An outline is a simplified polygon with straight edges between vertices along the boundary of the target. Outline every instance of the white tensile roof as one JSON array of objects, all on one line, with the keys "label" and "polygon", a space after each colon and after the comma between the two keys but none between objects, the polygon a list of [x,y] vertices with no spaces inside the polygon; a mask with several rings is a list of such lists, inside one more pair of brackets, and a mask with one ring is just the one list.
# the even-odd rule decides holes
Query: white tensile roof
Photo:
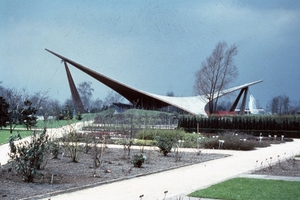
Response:
[{"label": "white tensile roof", "polygon": [[[201,96],[181,97],[174,97],[159,95],[149,93],[147,92],[143,92],[148,95],[174,106],[186,111],[192,114],[196,115],[200,115],[207,116],[207,114],[205,111],[205,106],[209,101],[203,97],[206,95]],[[236,91],[250,86],[259,83],[263,80],[259,80],[257,81],[245,84],[221,91],[219,95],[216,94],[214,99],[218,98],[225,95]]]}]

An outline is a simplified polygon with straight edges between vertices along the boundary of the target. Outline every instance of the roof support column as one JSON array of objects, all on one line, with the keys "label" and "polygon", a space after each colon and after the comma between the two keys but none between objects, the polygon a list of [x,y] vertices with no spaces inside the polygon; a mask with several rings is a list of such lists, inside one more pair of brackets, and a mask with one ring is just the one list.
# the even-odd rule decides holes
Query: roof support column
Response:
[{"label": "roof support column", "polygon": [[244,115],[245,112],[246,102],[248,91],[248,87],[247,87],[245,88],[244,89],[244,94],[243,99],[240,110],[240,115]]},{"label": "roof support column", "polygon": [[230,109],[230,112],[234,112],[241,97],[243,94],[243,98],[240,110],[240,114],[243,115],[244,115],[245,108],[246,104],[247,95],[248,91],[248,87],[244,87],[246,88],[242,88],[240,92],[235,101]]},{"label": "roof support column", "polygon": [[67,64],[65,61],[63,61],[65,66],[67,76],[69,84],[69,85],[71,92],[73,102],[75,107],[76,113],[85,113],[85,110],[80,97],[76,87],[75,85],[72,77]]}]

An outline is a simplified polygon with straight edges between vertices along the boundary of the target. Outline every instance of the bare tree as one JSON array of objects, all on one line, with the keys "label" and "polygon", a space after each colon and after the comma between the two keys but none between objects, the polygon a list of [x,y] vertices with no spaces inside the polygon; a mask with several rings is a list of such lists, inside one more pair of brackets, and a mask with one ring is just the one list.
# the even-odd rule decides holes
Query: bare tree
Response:
[{"label": "bare tree", "polygon": [[94,113],[98,112],[102,109],[103,105],[103,101],[101,99],[97,98],[98,99],[93,100],[91,104],[91,112],[95,112]]},{"label": "bare tree", "polygon": [[175,96],[173,91],[168,91],[166,94],[166,96],[173,97]]},{"label": "bare tree", "polygon": [[94,89],[91,87],[92,83],[91,82],[87,82],[85,81],[83,82],[78,84],[78,92],[81,98],[83,105],[85,109],[86,110],[90,110],[90,106],[92,99],[92,97]]},{"label": "bare tree", "polygon": [[220,102],[217,108],[219,109],[217,110],[221,110],[226,111],[230,110],[231,106],[232,106],[232,102],[230,101],[224,101],[224,100]]},{"label": "bare tree", "polygon": [[1,96],[6,99],[6,100],[10,105],[10,109],[12,110],[16,110],[23,102],[24,98],[22,90],[18,90],[14,88],[4,88],[1,92],[0,96]]},{"label": "bare tree", "polygon": [[47,92],[37,92],[30,96],[30,98],[29,98],[32,103],[32,104],[37,110],[37,115],[44,116],[42,117],[46,120],[49,114],[48,104],[49,102],[49,96],[46,94],[49,92],[45,91]]},{"label": "bare tree", "polygon": [[289,108],[289,114],[300,114],[300,101],[296,102],[298,101],[291,101]]},{"label": "bare tree", "polygon": [[75,110],[75,106],[73,101],[70,97],[70,99],[66,99],[64,103],[64,106],[68,106],[69,112],[72,112],[72,115]]},{"label": "bare tree", "polygon": [[218,99],[216,98],[220,93],[224,89],[237,77],[238,73],[237,67],[234,64],[234,58],[237,54],[237,46],[235,45],[228,47],[227,43],[223,41],[218,43],[210,56],[206,58],[202,65],[201,69],[196,72],[196,79],[194,85],[194,90],[197,95],[203,95],[202,97],[209,101],[209,113],[211,114],[215,112],[217,105]]},{"label": "bare tree", "polygon": [[57,100],[50,100],[48,103],[47,108],[49,112],[49,117],[50,115],[58,117],[57,116],[62,113],[62,107],[63,107],[59,101]]},{"label": "bare tree", "polygon": [[10,130],[10,133],[12,133],[15,128],[17,124],[21,123],[20,120],[21,113],[19,111],[20,109],[23,105],[23,99],[22,90],[17,90],[13,88],[2,88],[0,96],[1,96],[5,99],[9,106],[7,110],[6,116],[8,117],[8,122]]},{"label": "bare tree", "polygon": [[4,89],[4,87],[2,85],[1,87],[2,81],[0,81],[0,95]]},{"label": "bare tree", "polygon": [[267,106],[267,110],[273,114],[280,114],[278,115],[285,114],[289,114],[290,112],[290,100],[288,96],[284,95],[278,95],[280,96],[273,97],[269,102]]},{"label": "bare tree", "polygon": [[120,95],[121,94],[115,92],[111,90],[110,90],[104,101],[104,105],[109,106],[114,103],[119,103],[123,101],[124,99],[124,97]]},{"label": "bare tree", "polygon": [[290,105],[290,101],[289,97],[288,97],[284,95],[281,100],[283,102],[281,102],[283,106],[282,108],[282,112],[285,114],[288,114],[289,112]]},{"label": "bare tree", "polygon": [[272,114],[274,114],[278,113],[279,101],[278,95],[277,97],[271,98],[273,99],[269,102],[269,106],[268,110],[270,110]]}]

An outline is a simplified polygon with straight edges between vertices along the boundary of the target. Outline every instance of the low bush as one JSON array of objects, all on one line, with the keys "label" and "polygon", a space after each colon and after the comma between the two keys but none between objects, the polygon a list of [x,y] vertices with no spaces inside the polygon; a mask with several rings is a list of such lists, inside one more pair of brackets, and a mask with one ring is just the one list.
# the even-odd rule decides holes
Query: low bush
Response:
[{"label": "low bush", "polygon": [[[195,148],[199,147],[198,144],[199,138],[203,137],[204,136],[198,134],[186,133],[183,129],[175,130],[171,129],[165,130],[152,129],[148,129],[142,131],[137,134],[136,138],[139,140],[155,141],[156,144],[161,150],[165,154],[167,154],[172,148],[175,143],[178,143],[179,139],[183,142],[178,146],[182,147],[187,148]],[[146,144],[140,143],[138,143],[144,145]]]},{"label": "low bush", "polygon": [[219,139],[207,139],[203,144],[203,148],[212,149],[219,149],[236,150],[253,150],[255,146],[253,141],[247,141],[231,140],[224,140],[224,143],[222,144],[220,144]]},{"label": "low bush", "polygon": [[204,136],[197,134],[185,133],[183,137],[180,139],[184,142],[182,142],[182,146],[180,147],[189,148],[197,148],[199,147],[198,142],[201,140],[198,140]]},{"label": "low bush", "polygon": [[140,168],[145,161],[145,157],[141,154],[139,155],[135,154],[137,155],[134,155],[132,160],[131,163],[135,166],[133,167],[137,167]]},{"label": "low bush", "polygon": [[165,156],[169,153],[174,145],[174,144],[178,143],[178,140],[183,140],[185,133],[183,130],[159,130],[156,135],[155,139],[157,142],[157,146],[163,154]]},{"label": "low bush", "polygon": [[[261,142],[256,140],[256,137],[242,133],[232,132],[223,132],[225,133],[220,133],[216,136],[204,139],[201,140],[201,147],[209,149],[217,149],[238,150],[245,150],[243,151],[254,150],[256,146],[257,147],[266,147],[270,145],[271,144],[267,141],[262,140]],[[222,141],[224,141],[223,145],[220,141],[224,140]]]},{"label": "low bush", "polygon": [[145,140],[155,140],[155,138],[161,130],[155,129],[145,129],[137,133],[136,138],[136,139]]},{"label": "low bush", "polygon": [[77,139],[80,141],[85,141],[87,136],[91,138],[95,138],[96,137],[100,138],[105,137],[107,139],[111,138],[110,137],[110,133],[108,132],[96,131],[92,131],[90,132],[84,132],[76,133],[77,135]]},{"label": "low bush", "polygon": [[158,143],[157,142],[156,140],[148,140],[134,139],[133,141],[133,145],[142,146],[154,146]]},{"label": "low bush", "polygon": [[[74,129],[69,129],[71,130],[66,130],[63,136],[60,140],[62,141],[63,145],[67,150],[69,152],[69,156],[70,156],[72,162],[78,162],[79,158],[79,152],[83,151],[84,147],[84,145],[80,145],[81,141],[82,142],[78,136],[78,135]],[[86,142],[86,140],[88,138],[84,138]]]},{"label": "low bush", "polygon": [[26,141],[28,140],[21,141],[21,138],[19,134],[10,136],[9,143],[10,151],[8,154],[14,165],[17,172],[22,175],[24,182],[33,182],[34,178],[39,175],[38,171],[41,167],[44,160],[44,156],[47,146],[48,139],[48,135],[46,135],[46,129],[41,133],[32,132],[31,141]]},{"label": "low bush", "polygon": [[189,140],[196,141],[199,136],[199,134],[186,133],[183,129],[146,129],[147,130],[143,130],[137,133],[136,138],[137,139],[151,140],[155,140],[156,136],[166,135],[167,134],[176,135],[177,138],[181,140]]},{"label": "low bush", "polygon": [[173,146],[177,141],[177,140],[171,137],[167,136],[157,136],[156,139],[157,142],[157,146],[163,154],[165,157],[170,151],[171,153],[171,150]]},{"label": "low bush", "polygon": [[52,156],[54,156],[51,158],[56,159],[58,159],[58,156],[60,152],[61,154],[60,149],[61,149],[60,145],[59,140],[55,139],[53,140],[49,140],[48,143],[48,149]]}]

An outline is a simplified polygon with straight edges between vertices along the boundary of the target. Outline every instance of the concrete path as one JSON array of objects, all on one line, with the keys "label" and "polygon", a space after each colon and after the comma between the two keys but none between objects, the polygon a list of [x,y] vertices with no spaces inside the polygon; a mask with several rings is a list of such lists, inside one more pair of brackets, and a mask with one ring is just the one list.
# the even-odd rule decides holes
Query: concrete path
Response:
[{"label": "concrete path", "polygon": [[[63,136],[61,135],[63,134],[71,130],[71,129],[76,130],[81,130],[82,127],[91,124],[89,123],[93,123],[90,121],[82,121],[84,122],[79,122],[75,124],[65,126],[61,128],[47,128],[47,133],[50,137],[51,138],[55,138]],[[7,144],[2,144],[4,145],[0,145],[0,164],[4,165],[5,164],[8,162],[9,158],[7,154],[9,151],[9,145]],[[30,137],[25,137],[27,138],[23,138],[22,140],[30,140]]]},{"label": "concrete path", "polygon": [[[65,193],[55,196],[44,196],[44,199],[62,200],[65,199],[97,199],[112,200],[116,199],[121,200],[139,200],[140,195],[144,195],[142,200],[154,200],[159,199],[178,200],[181,196],[181,200],[186,199],[193,199],[184,196],[198,189],[205,188],[209,186],[254,170],[263,167],[267,167],[271,159],[274,165],[279,159],[282,161],[300,153],[300,139],[295,139],[294,142],[288,142],[284,144],[273,145],[270,147],[262,148],[252,151],[237,151],[215,150],[203,150],[209,153],[218,153],[231,154],[232,156],[224,158],[168,171],[160,173],[135,178],[103,185],[73,192]],[[0,147],[0,159],[4,156],[6,150],[5,144]],[[168,191],[165,196],[164,191]]]}]

